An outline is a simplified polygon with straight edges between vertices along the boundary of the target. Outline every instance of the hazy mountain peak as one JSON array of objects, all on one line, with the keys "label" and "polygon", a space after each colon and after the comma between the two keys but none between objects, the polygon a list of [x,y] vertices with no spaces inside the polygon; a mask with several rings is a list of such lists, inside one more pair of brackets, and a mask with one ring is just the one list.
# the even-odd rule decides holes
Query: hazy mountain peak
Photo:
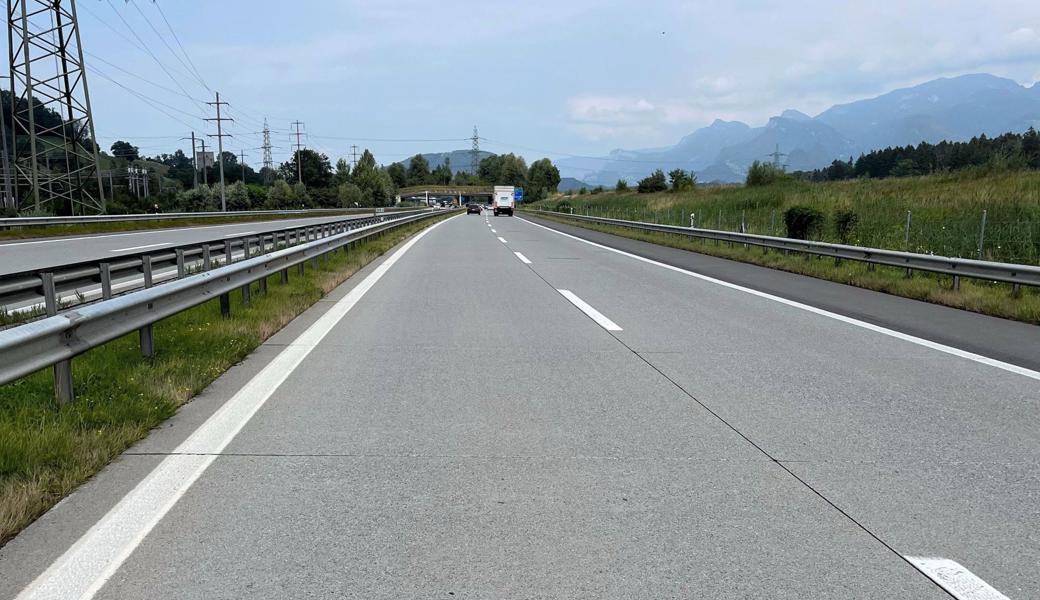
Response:
[{"label": "hazy mountain peak", "polygon": [[812,117],[800,111],[793,109],[787,109],[781,113],[780,117],[797,121],[808,121],[812,120]]},{"label": "hazy mountain peak", "polygon": [[614,151],[611,156],[621,159],[638,156],[638,161],[626,160],[573,163],[574,169],[568,173],[569,160],[565,159],[558,163],[564,176],[573,173],[591,183],[614,183],[620,176],[634,182],[656,168],[667,170],[676,167],[696,170],[704,181],[741,181],[748,165],[779,149],[791,170],[812,169],[828,165],[832,160],[886,147],[947,140],[962,141],[983,133],[992,136],[1011,131],[1022,131],[1040,122],[1040,81],[1025,87],[1012,80],[983,73],[931,80],[916,86],[897,89],[877,96],[831,107],[814,118],[794,109],[785,110],[762,127],[752,128],[741,122],[718,119],[682,138],[675,146],[635,151]]}]

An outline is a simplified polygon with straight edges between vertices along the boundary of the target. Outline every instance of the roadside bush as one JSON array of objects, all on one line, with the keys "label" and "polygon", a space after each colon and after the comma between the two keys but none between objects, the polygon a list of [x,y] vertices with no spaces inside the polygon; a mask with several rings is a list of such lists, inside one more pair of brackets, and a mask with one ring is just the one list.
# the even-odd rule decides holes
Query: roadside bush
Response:
[{"label": "roadside bush", "polygon": [[619,179],[615,186],[615,191],[619,192],[623,192],[629,190],[629,186],[627,181],[623,179]]},{"label": "roadside bush", "polygon": [[858,216],[855,211],[848,209],[836,211],[833,218],[835,233],[840,243],[847,244],[851,238],[853,232],[858,222]]},{"label": "roadside bush", "polygon": [[581,187],[578,192],[579,195],[584,195],[588,193],[588,191],[585,187]]},{"label": "roadside bush", "polygon": [[600,186],[597,186],[590,191],[591,194],[599,194],[604,192],[604,188],[601,184]]},{"label": "roadside bush", "polygon": [[651,193],[664,191],[668,189],[667,181],[664,172],[658,169],[651,175],[639,181],[637,189],[638,193]]},{"label": "roadside bush", "polygon": [[750,187],[768,185],[789,179],[789,177],[782,169],[771,163],[765,162],[766,163],[755,160],[749,169],[746,177],[745,184]]},{"label": "roadside bush", "polygon": [[250,195],[245,185],[239,181],[227,186],[226,193],[227,208],[231,211],[243,211],[251,209]]},{"label": "roadside bush", "polygon": [[807,240],[821,232],[826,221],[825,215],[820,211],[814,208],[805,206],[794,206],[783,212],[783,216],[788,238]]}]

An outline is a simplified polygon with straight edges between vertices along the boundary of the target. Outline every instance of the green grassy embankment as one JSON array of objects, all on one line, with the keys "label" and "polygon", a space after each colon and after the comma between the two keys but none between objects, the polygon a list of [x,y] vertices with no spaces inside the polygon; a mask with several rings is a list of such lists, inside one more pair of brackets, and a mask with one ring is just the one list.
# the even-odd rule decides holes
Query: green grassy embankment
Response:
[{"label": "green grassy embankment", "polygon": [[[698,189],[690,192],[645,194],[608,192],[597,194],[567,195],[531,204],[530,208],[552,209],[561,204],[571,206],[575,213],[690,226],[690,213],[695,213],[698,227],[738,231],[743,213],[748,233],[784,236],[783,212],[795,204],[816,208],[828,217],[827,223],[813,239],[939,255],[976,258],[983,210],[988,211],[982,259],[1025,264],[1040,264],[1040,171],[987,172],[979,170],[940,175],[818,183],[794,181],[760,187],[735,186]],[[835,227],[834,215],[841,210],[856,213],[856,223],[843,241]],[[910,243],[905,242],[907,210],[911,212]]]},{"label": "green grassy embankment", "polygon": [[[529,209],[573,208],[575,213],[689,226],[689,213],[697,213],[698,226],[715,229],[738,230],[742,213],[749,233],[784,235],[783,211],[794,205],[812,206],[827,215],[827,222],[814,239],[901,250],[905,249],[906,210],[912,211],[910,251],[976,258],[982,211],[987,210],[987,229],[982,256],[988,260],[1034,264],[1040,263],[1040,172],[1017,172],[990,174],[973,173],[818,184],[795,182],[757,188],[734,187],[699,189],[691,192],[647,194],[606,192],[601,194],[569,195],[532,204]],[[1040,325],[1040,292],[1026,287],[1018,298],[1011,296],[1009,285],[963,279],[960,290],[953,290],[950,277],[918,273],[908,280],[903,269],[880,267],[871,272],[863,263],[823,259],[703,241],[690,238],[573,221],[564,219],[567,223],[658,244],[751,263],[976,312]],[[846,240],[841,240],[832,218],[838,211],[855,211],[858,220]]]},{"label": "green grassy embankment", "polygon": [[270,277],[267,295],[260,295],[255,283],[250,306],[241,305],[241,294],[232,294],[231,318],[222,319],[216,299],[154,325],[156,357],[148,359],[141,357],[136,334],[129,335],[78,357],[72,361],[77,398],[71,405],[56,405],[49,369],[0,387],[0,545],[10,538],[165,419],[255,348],[351,275],[407,237],[450,215],[446,215],[388,232],[381,238],[360,244],[347,253],[338,252],[324,260],[317,271],[309,264],[302,278],[293,269],[289,285],[279,285],[277,276]]}]

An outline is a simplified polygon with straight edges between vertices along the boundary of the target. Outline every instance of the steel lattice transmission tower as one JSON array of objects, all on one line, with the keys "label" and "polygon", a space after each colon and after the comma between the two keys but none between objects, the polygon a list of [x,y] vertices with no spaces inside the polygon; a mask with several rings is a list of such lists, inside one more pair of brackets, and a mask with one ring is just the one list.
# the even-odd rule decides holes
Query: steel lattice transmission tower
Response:
[{"label": "steel lattice transmission tower", "polygon": [[105,203],[80,35],[75,0],[8,0],[9,59],[13,105],[11,120],[16,194],[22,208],[30,205],[36,210],[77,214],[105,213]]},{"label": "steel lattice transmission tower", "polygon": [[263,154],[262,158],[263,164],[262,168],[264,173],[264,182],[269,185],[272,183],[274,175],[273,167],[272,144],[271,145],[270,129],[266,118],[265,117],[263,131],[263,141],[262,148]]},{"label": "steel lattice transmission tower", "polygon": [[480,155],[479,136],[477,126],[474,126],[473,130],[473,134],[471,139],[472,143],[471,154],[471,175],[475,178],[478,174],[480,159]]}]

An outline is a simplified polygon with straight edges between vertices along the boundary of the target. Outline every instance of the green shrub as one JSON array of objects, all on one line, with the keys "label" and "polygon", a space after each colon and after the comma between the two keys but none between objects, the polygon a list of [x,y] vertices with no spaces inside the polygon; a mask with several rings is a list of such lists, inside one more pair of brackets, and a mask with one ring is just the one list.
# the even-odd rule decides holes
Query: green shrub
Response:
[{"label": "green shrub", "polygon": [[783,216],[788,238],[807,240],[821,232],[826,220],[825,215],[820,211],[814,208],[806,206],[793,206],[784,212]]},{"label": "green shrub", "polygon": [[847,244],[858,222],[858,215],[854,210],[847,209],[837,211],[834,215],[834,227],[835,233],[840,243]]},{"label": "green shrub", "polygon": [[755,160],[749,169],[746,178],[745,184],[750,187],[759,186],[763,186],[786,180],[790,178],[782,169],[772,163],[762,162]]},{"label": "green shrub", "polygon": [[640,180],[637,189],[638,193],[649,193],[665,191],[668,187],[665,175],[663,171],[659,169],[647,177]]},{"label": "green shrub", "polygon": [[627,181],[623,179],[619,179],[616,184],[615,191],[619,192],[623,192],[629,190],[629,186]]}]

